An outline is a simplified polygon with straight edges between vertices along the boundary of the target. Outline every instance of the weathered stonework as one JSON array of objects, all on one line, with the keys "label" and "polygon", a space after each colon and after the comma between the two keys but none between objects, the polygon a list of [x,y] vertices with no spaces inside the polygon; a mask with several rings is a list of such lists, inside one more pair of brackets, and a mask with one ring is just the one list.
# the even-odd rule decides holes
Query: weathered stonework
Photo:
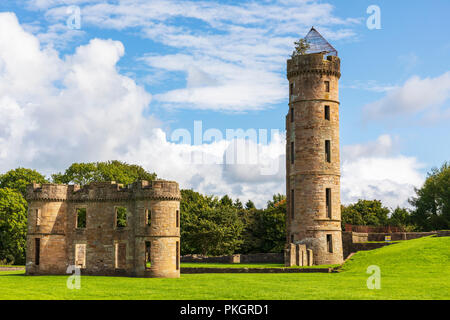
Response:
[{"label": "weathered stonework", "polygon": [[[327,55],[323,53],[314,53],[297,56],[287,61],[287,75],[289,82],[290,95],[289,100],[289,110],[286,120],[286,163],[287,225],[287,243],[286,252],[291,251],[290,243],[305,244],[308,250],[312,250],[313,254],[310,260],[316,265],[339,264],[343,262],[341,231],[340,190],[339,112],[339,92],[338,83],[340,76],[340,60],[337,56]],[[328,211],[327,200],[327,188],[329,201],[331,207]],[[329,152],[325,152],[329,143]],[[293,260],[287,257],[286,261]]]},{"label": "weathered stonework", "polygon": [[[29,185],[27,189],[27,200],[29,205],[28,220],[26,274],[65,274],[69,264],[81,267],[82,274],[103,275],[118,275],[160,277],[180,277],[180,223],[179,204],[181,197],[178,183],[169,181],[157,180],[152,182],[140,181],[127,187],[111,182],[92,183],[83,187],[77,185],[37,184]],[[117,210],[126,208],[126,226],[117,226]],[[79,227],[77,223],[78,210],[86,210],[85,226]],[[152,266],[147,267],[148,259]]]}]

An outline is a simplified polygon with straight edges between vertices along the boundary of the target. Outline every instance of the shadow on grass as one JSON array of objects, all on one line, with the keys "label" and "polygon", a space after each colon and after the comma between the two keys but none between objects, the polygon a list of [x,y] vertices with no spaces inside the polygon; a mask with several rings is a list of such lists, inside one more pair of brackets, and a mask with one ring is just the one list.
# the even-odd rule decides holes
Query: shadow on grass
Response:
[{"label": "shadow on grass", "polygon": [[[0,272],[0,277],[3,276],[26,276],[24,272],[22,273],[6,273]],[[8,272],[7,270],[6,272]]]}]

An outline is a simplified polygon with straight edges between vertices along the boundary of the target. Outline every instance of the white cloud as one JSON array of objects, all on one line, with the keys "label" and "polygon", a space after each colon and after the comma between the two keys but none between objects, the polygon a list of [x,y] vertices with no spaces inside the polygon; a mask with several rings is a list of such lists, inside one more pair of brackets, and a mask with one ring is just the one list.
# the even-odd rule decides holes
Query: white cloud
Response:
[{"label": "white cloud", "polygon": [[85,32],[81,29],[73,29],[69,28],[66,24],[59,23],[49,26],[46,31],[41,31],[42,27],[32,33],[36,34],[41,44],[48,45],[57,49],[65,48],[68,44],[76,39],[79,39],[85,36]]},{"label": "white cloud", "polygon": [[411,78],[401,87],[389,91],[384,98],[364,106],[364,114],[367,119],[397,119],[401,116],[408,121],[415,116],[426,122],[444,120],[449,118],[450,114],[449,108],[450,98],[450,72],[446,72],[440,76],[433,78],[426,78],[422,79],[417,76]]},{"label": "white cloud", "polygon": [[[157,72],[163,71],[173,76],[173,66],[178,65],[177,71],[183,72],[187,81],[186,87],[170,88],[165,92],[154,96],[156,102],[168,107],[222,110],[236,112],[266,108],[285,99],[285,76],[282,72],[286,60],[293,49],[293,42],[306,33],[313,24],[330,40],[348,39],[354,37],[356,33],[351,29],[355,25],[361,23],[360,19],[338,17],[333,13],[334,7],[329,4],[311,0],[257,2],[245,1],[238,4],[227,4],[214,1],[202,1],[132,0],[109,3],[85,0],[66,0],[61,3],[48,0],[35,0],[30,2],[31,7],[46,9],[46,17],[50,23],[63,24],[67,18],[67,6],[73,4],[81,6],[81,14],[82,25],[98,27],[102,29],[129,30],[135,34],[137,29],[141,36],[183,52],[183,54],[172,54],[159,56],[147,55],[144,60]],[[54,32],[48,31],[42,39],[53,39]],[[75,34],[64,32],[67,38]],[[180,23],[180,18],[189,23]],[[185,63],[187,59],[192,63]]]},{"label": "white cloud", "polygon": [[[257,158],[248,158],[243,164],[229,165],[221,162],[235,147],[238,140],[226,140],[198,145],[177,144],[168,140],[156,119],[146,116],[151,95],[129,78],[118,73],[116,64],[126,51],[119,41],[93,39],[86,45],[78,47],[74,54],[60,58],[54,49],[41,48],[38,39],[22,29],[13,13],[0,13],[0,172],[19,166],[31,167],[48,174],[62,170],[74,162],[99,161],[117,159],[142,165],[148,170],[157,172],[160,177],[179,181],[182,188],[192,188],[203,193],[219,195],[228,194],[234,198],[239,197],[244,201],[251,198],[259,206],[263,206],[273,193],[284,193],[285,157],[284,135],[275,135],[268,145],[249,141],[248,145],[256,150]],[[420,185],[423,179],[418,170],[420,166],[416,159],[393,154],[396,140],[385,134],[375,142],[344,147],[342,167],[342,202],[355,201],[359,198],[377,198],[389,205],[405,205],[406,198],[412,195],[412,187]],[[214,66],[207,65],[203,72],[191,70],[191,88],[207,88],[210,71]],[[189,56],[178,56],[179,59],[168,59],[165,65],[167,69],[178,70],[193,61]],[[201,153],[207,159],[216,159],[217,163],[193,163],[186,158]],[[274,169],[270,175],[262,174],[262,166],[272,165]],[[197,68],[196,63],[191,63],[191,68]],[[157,57],[154,61],[168,57]]]},{"label": "white cloud", "polygon": [[[127,161],[139,163],[157,172],[159,176],[178,181],[183,188],[192,188],[196,191],[211,195],[222,195],[227,194],[234,198],[239,198],[244,201],[251,199],[258,206],[263,207],[274,193],[284,193],[285,186],[284,181],[285,170],[284,149],[284,135],[275,135],[270,143],[263,145],[250,142],[247,150],[254,150],[253,159],[248,158],[238,164],[238,158],[231,164],[226,160],[227,155],[231,154],[235,144],[244,143],[242,139],[222,140],[213,143],[197,145],[177,144],[168,140],[164,132],[160,129],[155,129],[151,139],[142,139],[139,144],[129,150],[122,158]],[[274,169],[266,172],[261,169],[270,166]]]},{"label": "white cloud", "polygon": [[420,171],[424,166],[414,157],[407,157],[395,154],[393,139],[388,135],[382,135],[374,142],[352,145],[343,147],[341,169],[341,200],[343,204],[353,203],[361,199],[374,200],[372,199],[382,200],[383,204],[391,207],[402,206],[409,207],[407,199],[414,195],[414,187],[420,187],[424,181],[424,177]]},{"label": "white cloud", "polygon": [[[190,145],[178,144],[168,141],[157,120],[143,115],[152,97],[129,78],[118,73],[116,64],[124,54],[124,46],[118,41],[94,39],[86,45],[78,47],[74,53],[61,59],[53,49],[42,49],[37,38],[22,29],[13,13],[1,13],[0,21],[0,172],[20,166],[31,167],[48,174],[63,170],[73,162],[101,161],[115,159],[141,164],[149,170],[157,172],[160,177],[178,181],[184,189],[191,187],[205,193],[222,195],[227,193],[234,197],[251,198],[263,206],[273,193],[283,191],[284,153],[283,137],[276,135],[268,145],[253,145],[258,151],[259,158],[241,165],[225,165],[221,162],[237,141],[226,140],[200,145]],[[199,153],[205,155],[205,159],[219,159],[217,165],[211,162],[195,164],[185,158]],[[261,175],[259,163],[278,164],[271,177]],[[197,77],[192,85],[198,85],[200,81]]]},{"label": "white cloud", "polygon": [[398,86],[390,84],[381,84],[377,82],[379,81],[373,80],[364,81],[358,80],[356,80],[351,82],[351,84],[340,84],[340,88],[345,88],[361,90],[365,90],[374,92],[385,93],[398,88]]},{"label": "white cloud", "polygon": [[93,39],[88,45],[79,47],[73,55],[60,59],[53,49],[41,49],[38,39],[21,28],[14,14],[8,13],[0,13],[0,113],[2,117],[0,170],[6,170],[19,165],[33,166],[46,170],[64,167],[74,161],[108,159],[114,157],[147,132],[156,121],[150,119],[145,119],[142,114],[149,104],[151,96],[129,78],[120,75],[116,69],[116,63],[124,53],[124,46],[118,41]]},{"label": "white cloud", "polygon": [[181,71],[187,73],[187,83],[186,88],[172,90],[155,96],[155,100],[173,105],[181,105],[185,108],[192,108],[237,111],[256,109],[261,109],[269,103],[278,102],[285,98],[284,85],[285,79],[279,73],[275,73],[258,66],[254,62],[242,64],[229,63],[211,56],[199,55],[195,57],[183,54],[161,56],[147,56],[142,59],[151,67],[166,70],[170,72]]},{"label": "white cloud", "polygon": [[348,160],[363,158],[368,157],[384,157],[388,156],[392,154],[395,146],[394,140],[389,134],[385,134],[378,137],[377,141],[371,141],[364,144],[359,144],[344,146],[342,152],[342,158]]}]

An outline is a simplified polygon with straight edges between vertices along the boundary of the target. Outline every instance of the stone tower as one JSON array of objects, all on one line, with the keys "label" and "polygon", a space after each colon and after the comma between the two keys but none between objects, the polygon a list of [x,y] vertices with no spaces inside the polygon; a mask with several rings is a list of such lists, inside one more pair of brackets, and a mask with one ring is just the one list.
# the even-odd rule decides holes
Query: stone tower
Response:
[{"label": "stone tower", "polygon": [[313,27],[305,38],[310,46],[305,55],[298,55],[287,61],[287,77],[289,81],[289,110],[286,120],[286,186],[288,210],[287,215],[287,241],[288,247],[293,248],[304,245],[313,252],[313,261],[314,265],[339,264],[343,262],[341,229],[340,192],[339,115],[339,94],[338,83],[340,76],[340,61],[335,50]]}]

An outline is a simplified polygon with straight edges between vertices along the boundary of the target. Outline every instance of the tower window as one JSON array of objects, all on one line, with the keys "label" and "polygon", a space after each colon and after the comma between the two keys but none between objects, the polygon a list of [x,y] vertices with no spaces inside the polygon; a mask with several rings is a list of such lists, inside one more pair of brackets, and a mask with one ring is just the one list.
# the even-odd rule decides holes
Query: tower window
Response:
[{"label": "tower window", "polygon": [[146,241],[145,244],[145,268],[147,269],[151,267],[151,243],[150,241]]},{"label": "tower window", "polygon": [[291,164],[294,164],[295,157],[294,142],[291,142],[291,151],[290,149],[291,153]]},{"label": "tower window", "polygon": [[76,208],[77,219],[76,224],[76,228],[81,229],[86,228],[86,208],[78,208],[77,210]]},{"label": "tower window", "polygon": [[35,241],[35,265],[39,265],[40,263],[40,238],[36,238]]},{"label": "tower window", "polygon": [[332,216],[331,203],[331,188],[327,188],[326,191],[326,208],[327,218],[330,218],[330,220]]},{"label": "tower window", "polygon": [[40,226],[41,224],[41,210],[39,209],[35,209],[36,221],[36,226]]},{"label": "tower window", "polygon": [[330,92],[330,82],[329,81],[325,81],[325,92]]},{"label": "tower window", "polygon": [[327,234],[327,248],[329,253],[333,253],[333,249],[332,236],[331,234]]},{"label": "tower window", "polygon": [[325,140],[325,158],[326,162],[330,163],[331,161],[331,148],[330,150],[331,141],[329,140]]},{"label": "tower window", "polygon": [[176,270],[179,270],[180,268],[180,248],[179,241],[177,241],[176,244]]},{"label": "tower window", "polygon": [[124,207],[117,207],[116,210],[116,227],[118,228],[122,228],[127,227],[127,209]]},{"label": "tower window", "polygon": [[292,106],[290,109],[290,121],[293,122],[294,122],[294,109]]},{"label": "tower window", "polygon": [[294,87],[294,83],[290,83],[289,91],[289,95],[292,96],[293,95]]},{"label": "tower window", "polygon": [[151,226],[151,210],[147,209],[145,211],[146,220],[146,224],[147,226]]},{"label": "tower window", "polygon": [[176,227],[179,228],[179,223],[180,225],[179,221],[180,219],[179,210],[176,210]]},{"label": "tower window", "polygon": [[294,234],[291,234],[291,243],[294,243]]},{"label": "tower window", "polygon": [[324,114],[325,120],[330,120],[330,106],[326,105],[324,107]]},{"label": "tower window", "polygon": [[293,188],[291,191],[291,218],[294,219],[295,211],[295,205],[294,207],[295,200],[294,195],[295,197],[294,190]]},{"label": "tower window", "polygon": [[115,246],[115,268],[118,269],[125,269],[127,261],[126,260],[126,256],[127,244],[125,243],[116,243]]},{"label": "tower window", "polygon": [[86,244],[75,244],[75,265],[79,267],[80,268],[85,268],[86,266]]}]

